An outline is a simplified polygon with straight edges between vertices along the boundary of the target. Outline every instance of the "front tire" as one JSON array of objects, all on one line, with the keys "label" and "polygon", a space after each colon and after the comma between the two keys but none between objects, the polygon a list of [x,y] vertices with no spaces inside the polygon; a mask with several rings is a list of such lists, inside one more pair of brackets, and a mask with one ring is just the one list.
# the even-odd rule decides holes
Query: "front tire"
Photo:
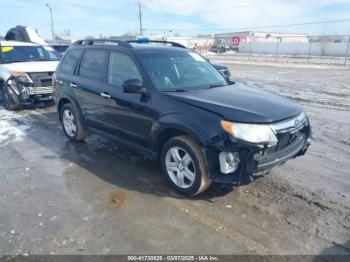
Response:
[{"label": "front tire", "polygon": [[172,187],[180,193],[189,196],[194,196],[199,194],[204,191],[210,186],[212,182],[208,177],[207,169],[202,151],[198,143],[188,136],[179,136],[169,140],[162,148],[161,157],[161,162],[163,171]]},{"label": "front tire", "polygon": [[79,114],[72,104],[64,104],[60,112],[60,117],[63,130],[65,134],[68,139],[75,142],[79,142],[84,140],[88,137],[88,132],[84,126],[82,122]]}]

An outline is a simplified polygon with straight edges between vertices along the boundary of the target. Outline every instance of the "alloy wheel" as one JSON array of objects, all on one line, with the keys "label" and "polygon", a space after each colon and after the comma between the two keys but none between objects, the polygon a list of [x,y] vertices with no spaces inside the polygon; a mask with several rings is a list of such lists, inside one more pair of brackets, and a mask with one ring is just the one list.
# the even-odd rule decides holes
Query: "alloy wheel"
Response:
[{"label": "alloy wheel", "polygon": [[167,152],[165,159],[165,166],[168,174],[173,183],[179,187],[184,189],[188,188],[192,186],[195,180],[195,176],[196,172],[194,163],[192,158],[188,152],[184,149],[179,147],[171,147]]},{"label": "alloy wheel", "polygon": [[71,110],[67,109],[65,109],[63,113],[63,125],[66,132],[70,137],[74,137],[76,134],[77,130],[77,126],[76,121],[74,115]]}]

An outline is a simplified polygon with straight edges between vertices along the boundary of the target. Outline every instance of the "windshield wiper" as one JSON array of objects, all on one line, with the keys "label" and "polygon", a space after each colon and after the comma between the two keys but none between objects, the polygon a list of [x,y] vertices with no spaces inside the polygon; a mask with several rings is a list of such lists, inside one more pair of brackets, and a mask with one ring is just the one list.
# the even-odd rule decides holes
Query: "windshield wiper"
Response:
[{"label": "windshield wiper", "polygon": [[190,92],[188,90],[182,89],[163,89],[160,91],[165,92]]},{"label": "windshield wiper", "polygon": [[213,84],[209,86],[208,89],[216,88],[219,87],[223,87],[227,85],[221,84]]}]

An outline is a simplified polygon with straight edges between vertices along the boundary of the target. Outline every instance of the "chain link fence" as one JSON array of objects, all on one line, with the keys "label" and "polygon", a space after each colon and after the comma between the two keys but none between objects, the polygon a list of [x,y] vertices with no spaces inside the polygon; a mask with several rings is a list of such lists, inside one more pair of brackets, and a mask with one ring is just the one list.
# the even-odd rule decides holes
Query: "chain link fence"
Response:
[{"label": "chain link fence", "polygon": [[307,36],[292,36],[270,37],[258,37],[254,36],[242,37],[216,38],[210,46],[197,46],[197,51],[210,58],[217,60],[229,62],[241,61],[246,62],[250,61],[272,63],[311,64],[339,65],[346,66],[350,66],[350,35]]}]

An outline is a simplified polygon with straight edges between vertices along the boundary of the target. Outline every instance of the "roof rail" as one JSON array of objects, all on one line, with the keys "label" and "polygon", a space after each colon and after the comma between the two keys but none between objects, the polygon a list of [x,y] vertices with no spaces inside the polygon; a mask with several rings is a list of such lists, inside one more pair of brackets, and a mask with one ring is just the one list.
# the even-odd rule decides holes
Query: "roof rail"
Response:
[{"label": "roof rail", "polygon": [[130,44],[124,41],[117,40],[103,39],[86,39],[82,40],[79,40],[73,43],[73,46],[84,45],[94,45],[98,44],[105,45],[116,45],[122,47],[129,48],[133,47]]},{"label": "roof rail", "polygon": [[187,49],[184,45],[174,42],[168,41],[159,40],[161,41],[153,40],[147,40],[141,39],[139,40],[131,40],[126,42],[131,43],[137,43],[141,44],[154,43],[166,44],[170,45],[174,47],[184,48]]}]

